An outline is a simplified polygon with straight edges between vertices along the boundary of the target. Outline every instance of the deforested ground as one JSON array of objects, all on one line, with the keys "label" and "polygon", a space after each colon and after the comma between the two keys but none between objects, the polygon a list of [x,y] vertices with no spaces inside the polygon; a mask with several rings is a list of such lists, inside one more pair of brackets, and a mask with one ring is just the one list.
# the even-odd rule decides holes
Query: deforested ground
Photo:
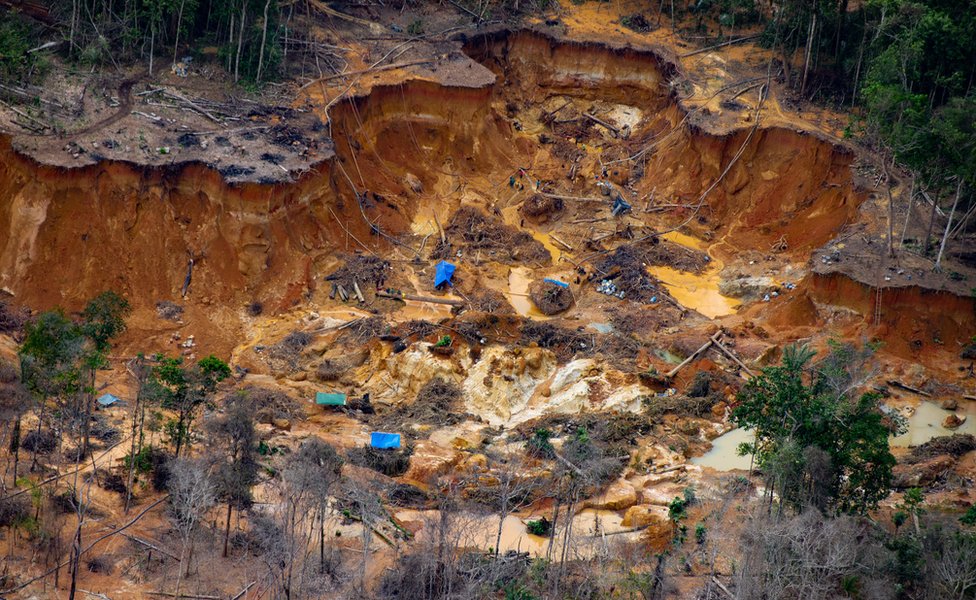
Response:
[{"label": "deforested ground", "polygon": [[[971,7],[906,3],[834,7],[578,2],[182,2],[33,2],[0,2],[0,453],[0,534],[8,545],[0,569],[0,595],[13,598],[798,598],[973,598],[976,575],[976,374],[973,145]],[[923,13],[952,32],[912,26]]]}]

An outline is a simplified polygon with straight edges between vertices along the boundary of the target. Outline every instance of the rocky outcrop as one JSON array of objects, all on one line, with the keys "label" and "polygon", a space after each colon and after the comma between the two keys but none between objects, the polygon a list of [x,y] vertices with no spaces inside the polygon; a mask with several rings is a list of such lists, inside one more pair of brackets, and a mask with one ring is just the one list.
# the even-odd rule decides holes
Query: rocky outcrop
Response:
[{"label": "rocky outcrop", "polygon": [[604,492],[592,498],[586,502],[586,505],[591,508],[610,510],[621,510],[629,508],[635,505],[638,500],[638,494],[635,488],[631,484],[624,480],[617,480],[610,485]]}]

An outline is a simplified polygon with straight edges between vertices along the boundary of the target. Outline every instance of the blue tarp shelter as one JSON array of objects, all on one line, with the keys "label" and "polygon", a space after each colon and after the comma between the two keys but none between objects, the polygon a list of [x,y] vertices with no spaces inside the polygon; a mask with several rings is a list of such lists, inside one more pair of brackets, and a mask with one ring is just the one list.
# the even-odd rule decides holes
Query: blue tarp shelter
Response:
[{"label": "blue tarp shelter", "polygon": [[401,447],[401,438],[400,434],[377,432],[371,432],[370,447],[381,449],[397,449]]},{"label": "blue tarp shelter", "polygon": [[569,284],[564,282],[549,278],[544,278],[544,282],[559,286],[560,287],[569,289]]},{"label": "blue tarp shelter", "polygon": [[120,401],[120,399],[112,394],[106,393],[97,399],[97,403],[102,407],[108,407],[113,405]]},{"label": "blue tarp shelter", "polygon": [[622,197],[618,195],[615,200],[613,204],[611,214],[614,216],[627,212],[629,212],[632,208],[630,204],[624,201]]},{"label": "blue tarp shelter", "polygon": [[436,288],[445,283],[452,285],[451,280],[456,269],[456,265],[441,260],[436,266],[435,271],[435,279],[434,284]]},{"label": "blue tarp shelter", "polygon": [[347,395],[343,393],[335,393],[317,392],[315,398],[316,404],[324,406],[346,406]]}]

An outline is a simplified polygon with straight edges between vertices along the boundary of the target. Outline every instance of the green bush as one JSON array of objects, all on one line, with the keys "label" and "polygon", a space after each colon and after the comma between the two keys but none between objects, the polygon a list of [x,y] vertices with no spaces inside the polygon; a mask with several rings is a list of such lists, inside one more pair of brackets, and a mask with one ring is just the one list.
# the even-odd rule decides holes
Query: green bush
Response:
[{"label": "green bush", "polygon": [[540,518],[542,519],[530,521],[525,525],[529,534],[540,536],[549,536],[552,530],[552,523],[544,517]]},{"label": "green bush", "polygon": [[26,24],[16,19],[12,19],[7,16],[0,23],[0,81],[20,81],[28,74],[31,64],[31,56],[26,53],[30,48],[30,32]]}]

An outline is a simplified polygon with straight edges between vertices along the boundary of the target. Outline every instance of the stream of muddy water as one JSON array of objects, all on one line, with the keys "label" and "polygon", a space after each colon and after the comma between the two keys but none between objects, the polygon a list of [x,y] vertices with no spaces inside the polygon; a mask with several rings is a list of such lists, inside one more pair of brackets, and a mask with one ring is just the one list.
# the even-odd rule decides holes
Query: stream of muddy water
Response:
[{"label": "stream of muddy water", "polygon": [[[668,266],[648,266],[648,272],[662,282],[672,297],[684,307],[695,310],[708,318],[716,318],[735,313],[741,302],[719,293],[720,273],[724,265],[721,260],[709,255],[710,260],[705,270],[700,274],[681,271]],[[671,232],[661,236],[667,240],[695,250],[705,251],[700,240],[678,232]]]}]

